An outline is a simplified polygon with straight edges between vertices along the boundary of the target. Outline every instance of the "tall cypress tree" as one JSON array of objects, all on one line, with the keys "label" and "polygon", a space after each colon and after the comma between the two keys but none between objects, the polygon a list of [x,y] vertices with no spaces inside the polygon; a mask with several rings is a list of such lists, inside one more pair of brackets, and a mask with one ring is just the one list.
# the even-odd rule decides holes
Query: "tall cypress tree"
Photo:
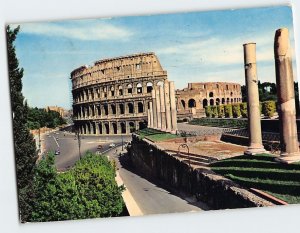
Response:
[{"label": "tall cypress tree", "polygon": [[26,126],[28,110],[28,107],[25,101],[22,92],[22,86],[23,68],[19,68],[19,64],[15,50],[14,42],[19,31],[20,27],[12,29],[7,25],[6,33],[7,39],[8,59],[9,79],[10,85],[11,103],[13,122],[13,129],[14,147],[16,163],[16,168],[17,182],[19,206],[19,213],[20,221],[23,222],[30,221],[30,218],[33,206],[34,193],[32,189],[33,185],[32,186],[33,181],[35,164],[37,159],[37,155],[35,143],[31,134]]}]

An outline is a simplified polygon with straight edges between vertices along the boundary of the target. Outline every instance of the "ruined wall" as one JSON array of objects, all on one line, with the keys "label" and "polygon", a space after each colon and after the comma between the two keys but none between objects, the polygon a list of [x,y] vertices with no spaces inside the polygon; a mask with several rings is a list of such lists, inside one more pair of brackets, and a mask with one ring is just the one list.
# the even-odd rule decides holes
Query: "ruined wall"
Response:
[{"label": "ruined wall", "polygon": [[177,104],[177,113],[180,119],[184,119],[185,117],[189,119],[195,117],[202,117],[206,115],[204,110],[206,106],[212,106],[224,104],[242,103],[241,85],[236,83],[220,82],[200,82],[198,83],[188,83],[188,87],[181,90],[176,90]]},{"label": "ruined wall", "polygon": [[166,185],[178,191],[182,191],[190,193],[194,195],[199,199],[206,203],[213,209],[240,208],[263,206],[269,206],[273,204],[260,198],[244,189],[243,189],[233,182],[221,176],[217,175],[213,172],[207,169],[192,169],[185,163],[180,161],[149,141],[140,139],[135,135],[133,135],[132,145],[129,152],[133,164],[143,175],[150,179],[156,179],[162,182]]}]

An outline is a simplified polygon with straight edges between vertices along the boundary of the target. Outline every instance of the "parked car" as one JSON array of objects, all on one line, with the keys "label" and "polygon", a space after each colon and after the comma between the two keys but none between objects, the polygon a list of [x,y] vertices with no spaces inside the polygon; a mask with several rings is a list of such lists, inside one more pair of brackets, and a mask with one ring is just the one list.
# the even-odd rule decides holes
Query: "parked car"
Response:
[{"label": "parked car", "polygon": [[109,146],[109,148],[112,148],[116,146],[114,143],[111,143]]}]

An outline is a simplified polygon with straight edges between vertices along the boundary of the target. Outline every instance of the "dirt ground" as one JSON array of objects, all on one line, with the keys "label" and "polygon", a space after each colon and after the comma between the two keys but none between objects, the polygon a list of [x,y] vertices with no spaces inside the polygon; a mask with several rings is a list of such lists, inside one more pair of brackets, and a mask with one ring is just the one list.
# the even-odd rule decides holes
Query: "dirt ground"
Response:
[{"label": "dirt ground", "polygon": [[[191,142],[185,143],[189,146],[190,153],[195,154],[197,154],[214,158],[218,160],[232,157],[236,156],[241,155],[243,154],[247,147],[219,141],[199,141],[197,142]],[[178,147],[183,143],[169,142],[165,142],[159,142],[156,144],[167,150],[176,151],[178,151]]]}]

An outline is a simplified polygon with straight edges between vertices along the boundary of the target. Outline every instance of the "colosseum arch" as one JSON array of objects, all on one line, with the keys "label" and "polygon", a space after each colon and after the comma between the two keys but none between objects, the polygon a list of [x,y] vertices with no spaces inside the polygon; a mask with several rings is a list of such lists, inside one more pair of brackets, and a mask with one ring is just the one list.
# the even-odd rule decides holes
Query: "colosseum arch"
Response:
[{"label": "colosseum arch", "polygon": [[116,106],[113,104],[111,104],[111,111],[114,116],[116,113]]},{"label": "colosseum arch", "polygon": [[139,83],[136,85],[137,89],[137,94],[142,94],[143,92],[143,87],[141,83]]},{"label": "colosseum arch", "polygon": [[102,123],[98,123],[98,130],[99,134],[103,134],[102,129]]},{"label": "colosseum arch", "polygon": [[118,86],[118,90],[119,94],[118,92],[119,96],[121,96],[123,95],[123,86],[121,85]]},{"label": "colosseum arch", "polygon": [[109,113],[108,108],[108,104],[104,104],[103,106],[104,110],[104,114],[107,115],[108,115],[108,111]]},{"label": "colosseum arch", "polygon": [[132,94],[133,92],[133,88],[132,84],[128,84],[127,87],[127,94]]},{"label": "colosseum arch", "polygon": [[124,134],[126,133],[126,123],[125,122],[121,122],[120,125],[121,133]]},{"label": "colosseum arch", "polygon": [[225,104],[225,98],[222,98],[222,104]]},{"label": "colosseum arch", "polygon": [[156,86],[163,86],[164,84],[164,82],[160,80],[160,82],[159,80],[156,84]]},{"label": "colosseum arch", "polygon": [[113,134],[117,134],[117,124],[118,123],[114,122],[112,123],[113,133]]},{"label": "colosseum arch", "polygon": [[121,103],[119,105],[119,114],[125,114],[125,110],[124,105],[125,104]]},{"label": "colosseum arch", "polygon": [[133,103],[128,103],[127,105],[128,109],[128,113],[134,113],[134,108]]},{"label": "colosseum arch", "polygon": [[210,99],[210,106],[214,106],[214,99]]},{"label": "colosseum arch", "polygon": [[144,111],[144,106],[142,102],[138,102],[138,113],[143,113]]},{"label": "colosseum arch", "polygon": [[209,92],[209,97],[214,97],[214,96],[213,92]]},{"label": "colosseum arch", "polygon": [[135,130],[135,123],[133,122],[129,122],[129,127],[130,133],[133,133]]},{"label": "colosseum arch", "polygon": [[106,123],[104,124],[105,128],[105,134],[109,134],[110,132],[110,130],[109,123]]},{"label": "colosseum arch", "polygon": [[220,99],[218,98],[216,98],[216,105],[219,105],[220,103]]},{"label": "colosseum arch", "polygon": [[195,99],[189,99],[188,102],[188,107],[191,108],[195,108],[196,107],[196,103]]},{"label": "colosseum arch", "polygon": [[227,104],[230,104],[230,100],[231,99],[227,98]]},{"label": "colosseum arch", "polygon": [[152,82],[148,82],[146,85],[147,89],[147,93],[151,93],[152,89],[153,89],[153,85]]},{"label": "colosseum arch", "polygon": [[205,108],[208,104],[208,100],[207,99],[203,99],[203,108]]},{"label": "colosseum arch", "polygon": [[181,103],[180,107],[183,109],[185,109],[186,105],[185,101],[184,100],[180,100],[180,105]]},{"label": "colosseum arch", "polygon": [[147,127],[146,122],[142,121],[140,121],[139,124],[139,130],[141,130]]}]

